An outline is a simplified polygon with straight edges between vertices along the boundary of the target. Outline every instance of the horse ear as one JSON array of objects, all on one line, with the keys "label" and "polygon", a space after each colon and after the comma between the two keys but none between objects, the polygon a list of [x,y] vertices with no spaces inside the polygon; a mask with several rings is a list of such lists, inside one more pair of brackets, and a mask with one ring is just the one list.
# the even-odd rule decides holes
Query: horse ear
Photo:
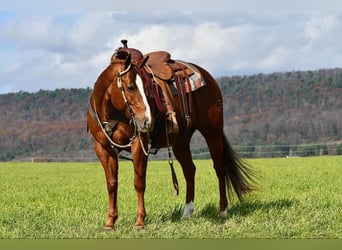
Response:
[{"label": "horse ear", "polygon": [[146,56],[138,61],[137,64],[138,67],[141,68],[145,65],[149,58],[149,55]]},{"label": "horse ear", "polygon": [[131,56],[129,53],[128,55],[125,62],[125,69],[127,69],[131,63]]}]

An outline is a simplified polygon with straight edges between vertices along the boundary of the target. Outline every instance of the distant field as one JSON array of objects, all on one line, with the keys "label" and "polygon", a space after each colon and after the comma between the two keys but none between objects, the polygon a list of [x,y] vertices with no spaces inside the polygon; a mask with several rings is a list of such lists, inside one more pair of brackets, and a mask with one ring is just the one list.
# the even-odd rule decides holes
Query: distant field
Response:
[{"label": "distant field", "polygon": [[181,220],[185,193],[185,185],[180,166],[176,164],[176,169],[180,186],[180,196],[173,197],[170,171],[167,162],[149,161],[146,196],[147,226],[144,230],[136,230],[132,227],[135,221],[136,197],[133,185],[133,170],[130,162],[121,162],[119,173],[119,218],[116,225],[116,230],[107,232],[102,230],[107,214],[107,194],[103,170],[99,163],[0,163],[0,238],[149,238],[304,238],[342,238],[342,187],[341,183],[342,169],[342,157],[324,157],[277,159],[252,159],[247,161],[261,174],[260,190],[254,193],[242,204],[236,201],[231,202],[227,219],[218,218],[218,186],[215,173],[210,160],[197,160],[195,212],[190,220]]}]

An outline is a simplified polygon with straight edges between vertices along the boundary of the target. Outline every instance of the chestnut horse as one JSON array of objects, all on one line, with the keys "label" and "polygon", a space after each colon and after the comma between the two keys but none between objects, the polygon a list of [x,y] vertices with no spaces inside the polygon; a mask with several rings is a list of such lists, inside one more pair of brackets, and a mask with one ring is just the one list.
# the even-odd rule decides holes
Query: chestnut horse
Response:
[{"label": "chestnut horse", "polygon": [[219,185],[219,212],[222,217],[226,217],[228,204],[227,193],[229,197],[234,191],[240,200],[248,193],[253,190],[253,174],[249,166],[242,161],[229,144],[223,132],[223,99],[218,85],[212,76],[201,67],[194,65],[201,74],[206,85],[191,93],[191,110],[190,114],[191,124],[184,125],[181,109],[181,103],[179,95],[174,97],[175,110],[177,121],[179,125],[179,134],[166,136],[166,126],[158,126],[156,102],[147,93],[151,82],[147,79],[145,66],[148,56],[143,57],[139,50],[123,48],[119,48],[112,57],[110,65],[101,73],[96,82],[90,98],[87,115],[87,125],[94,138],[94,150],[104,169],[106,178],[109,202],[108,218],[105,227],[107,229],[113,229],[118,216],[117,201],[118,177],[118,157],[121,150],[132,152],[132,159],[134,167],[134,186],[137,194],[138,202],[137,215],[135,227],[141,228],[145,227],[144,220],[146,215],[144,201],[144,195],[146,183],[146,171],[149,152],[150,148],[160,148],[172,146],[174,155],[181,165],[186,182],[186,197],[183,218],[190,218],[194,208],[195,184],[195,168],[190,149],[190,141],[193,133],[197,130],[203,135],[208,145]]}]

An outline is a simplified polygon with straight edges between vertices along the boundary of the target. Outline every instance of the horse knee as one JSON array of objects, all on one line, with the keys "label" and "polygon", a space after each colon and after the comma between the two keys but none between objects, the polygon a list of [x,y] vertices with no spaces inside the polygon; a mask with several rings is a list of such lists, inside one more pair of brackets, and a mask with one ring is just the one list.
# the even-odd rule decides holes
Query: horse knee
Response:
[{"label": "horse knee", "polygon": [[135,180],[134,185],[136,192],[140,193],[145,191],[146,186],[145,183],[144,183],[140,181],[136,181]]},{"label": "horse knee", "polygon": [[118,180],[111,180],[107,181],[107,189],[109,193],[111,193],[115,191],[117,187],[118,182],[116,181]]}]

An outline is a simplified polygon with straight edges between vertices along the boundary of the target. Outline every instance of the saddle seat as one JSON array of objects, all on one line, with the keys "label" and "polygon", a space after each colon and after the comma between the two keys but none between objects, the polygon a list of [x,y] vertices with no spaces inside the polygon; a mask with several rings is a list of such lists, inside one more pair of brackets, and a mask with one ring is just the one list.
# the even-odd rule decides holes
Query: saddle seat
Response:
[{"label": "saddle seat", "polygon": [[172,80],[172,79],[177,72],[182,71],[186,74],[183,75],[189,77],[195,74],[196,72],[193,67],[192,67],[188,64],[187,63],[171,59],[171,55],[168,52],[164,51],[155,51],[144,55],[144,57],[148,57],[147,63],[148,67],[152,70],[153,74],[159,78],[160,79],[166,81]]}]

